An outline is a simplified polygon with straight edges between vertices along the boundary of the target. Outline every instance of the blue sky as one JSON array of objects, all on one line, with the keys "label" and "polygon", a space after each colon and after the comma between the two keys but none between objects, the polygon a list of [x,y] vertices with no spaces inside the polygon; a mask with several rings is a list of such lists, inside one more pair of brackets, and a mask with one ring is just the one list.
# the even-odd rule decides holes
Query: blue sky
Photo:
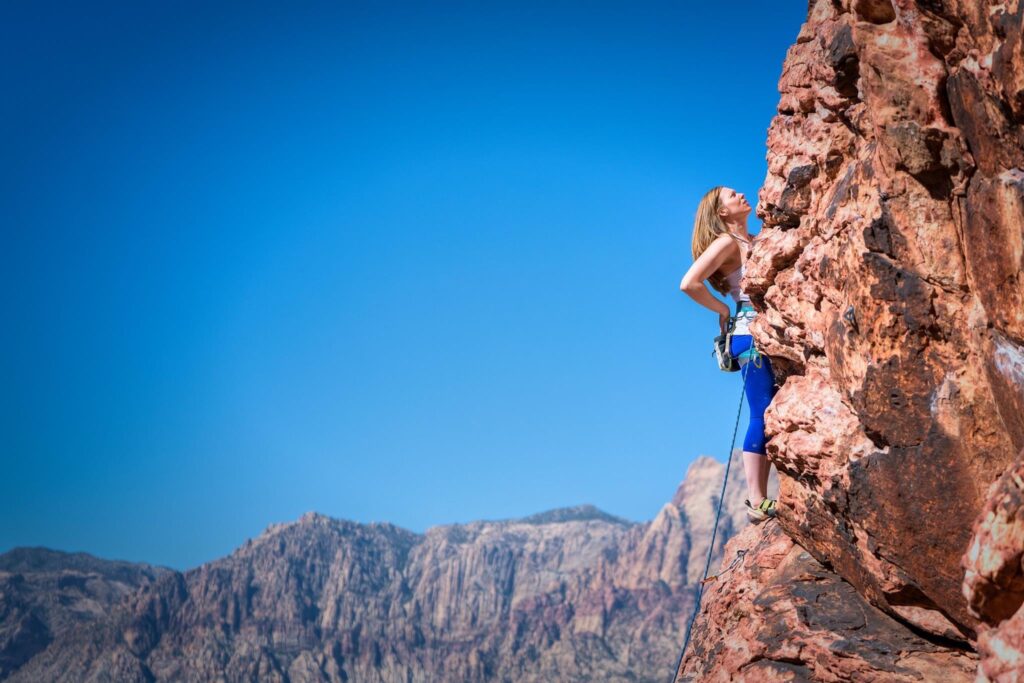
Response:
[{"label": "blue sky", "polygon": [[649,519],[670,498],[694,456],[726,452],[740,392],[739,379],[717,372],[708,353],[718,320],[677,291],[687,266],[695,202],[712,184],[732,185],[754,199],[765,174],[765,140],[783,59],[804,18],[807,3],[518,3],[89,3],[7,3],[1,11],[3,176],[0,197],[4,228],[4,304],[0,550],[32,544],[186,568],[225,554],[272,523],[291,520],[309,510],[359,521],[388,521],[419,531],[435,524],[512,517],[587,502],[629,519]]}]

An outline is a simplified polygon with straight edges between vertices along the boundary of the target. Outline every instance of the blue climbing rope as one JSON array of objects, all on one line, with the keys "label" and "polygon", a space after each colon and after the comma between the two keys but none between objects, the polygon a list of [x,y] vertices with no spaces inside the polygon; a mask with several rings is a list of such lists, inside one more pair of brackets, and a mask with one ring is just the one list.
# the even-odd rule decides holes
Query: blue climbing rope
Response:
[{"label": "blue climbing rope", "polygon": [[724,500],[731,466],[732,456],[743,406],[743,398],[747,376],[747,370],[752,363],[757,367],[760,367],[760,353],[755,352],[741,370],[743,378],[743,386],[741,390],[739,406],[737,413],[732,440],[729,447],[726,465],[710,543],[702,578],[698,586],[695,606],[686,628],[683,646],[672,681],[674,683],[682,682],[681,671],[683,662],[691,637],[693,625],[700,610],[704,586],[707,579],[712,559],[719,522],[724,504]]}]

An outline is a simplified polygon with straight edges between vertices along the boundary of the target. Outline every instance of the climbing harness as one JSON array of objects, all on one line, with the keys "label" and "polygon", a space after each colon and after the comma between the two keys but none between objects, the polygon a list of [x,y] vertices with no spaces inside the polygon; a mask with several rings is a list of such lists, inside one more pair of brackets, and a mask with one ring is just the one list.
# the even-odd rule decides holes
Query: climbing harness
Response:
[{"label": "climbing harness", "polygon": [[[751,343],[751,349],[742,353],[734,359],[731,354],[727,357],[736,361],[737,365],[742,357],[750,360],[742,368],[743,384],[731,442],[729,447],[727,460],[714,523],[702,578],[698,585],[694,609],[686,628],[684,641],[672,682],[681,683],[682,666],[691,636],[693,625],[699,613],[705,584],[730,571],[742,557],[745,551],[737,556],[727,569],[715,576],[709,578],[708,574],[711,564],[718,527],[723,507],[732,459],[742,408],[748,369],[751,364],[760,369],[762,362],[762,356]],[[728,331],[726,336],[729,340],[734,333],[734,321],[739,319],[747,310],[745,306],[741,305],[735,317],[731,317]],[[725,349],[729,349],[728,340]],[[749,317],[745,320],[749,324]],[[718,339],[716,338],[716,350]]]},{"label": "climbing harness", "polygon": [[749,324],[755,315],[755,311],[749,303],[744,302],[738,308],[736,316],[730,316],[727,332],[714,338],[714,347],[712,353],[720,370],[727,372],[734,372],[740,370],[740,360],[747,359],[755,362],[755,367],[761,368],[761,360],[760,355],[753,343],[749,349],[734,357],[731,353],[731,340],[733,336],[749,334]]}]

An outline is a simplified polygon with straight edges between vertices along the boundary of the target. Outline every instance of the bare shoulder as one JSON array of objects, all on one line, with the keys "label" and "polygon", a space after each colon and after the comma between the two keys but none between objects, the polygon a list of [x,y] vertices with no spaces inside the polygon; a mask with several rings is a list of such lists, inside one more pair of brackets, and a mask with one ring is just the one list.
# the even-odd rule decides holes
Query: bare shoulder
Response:
[{"label": "bare shoulder", "polygon": [[728,234],[721,234],[709,245],[708,250],[720,255],[726,259],[738,258],[740,253],[739,245],[735,239]]},{"label": "bare shoulder", "polygon": [[719,250],[725,250],[735,246],[737,241],[731,236],[728,234],[724,233],[716,237],[714,241],[709,245],[709,249],[713,248]]}]

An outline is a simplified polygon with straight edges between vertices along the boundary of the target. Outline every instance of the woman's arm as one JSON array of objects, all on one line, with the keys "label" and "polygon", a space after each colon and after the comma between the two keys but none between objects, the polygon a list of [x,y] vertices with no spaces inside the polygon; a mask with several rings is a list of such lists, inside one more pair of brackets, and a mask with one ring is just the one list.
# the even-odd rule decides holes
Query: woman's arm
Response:
[{"label": "woman's arm", "polygon": [[730,313],[730,309],[724,302],[713,295],[708,289],[704,281],[724,264],[730,255],[730,250],[737,248],[733,239],[727,235],[722,235],[716,239],[692,265],[682,279],[680,289],[698,303],[719,314],[720,326],[724,334]]}]

